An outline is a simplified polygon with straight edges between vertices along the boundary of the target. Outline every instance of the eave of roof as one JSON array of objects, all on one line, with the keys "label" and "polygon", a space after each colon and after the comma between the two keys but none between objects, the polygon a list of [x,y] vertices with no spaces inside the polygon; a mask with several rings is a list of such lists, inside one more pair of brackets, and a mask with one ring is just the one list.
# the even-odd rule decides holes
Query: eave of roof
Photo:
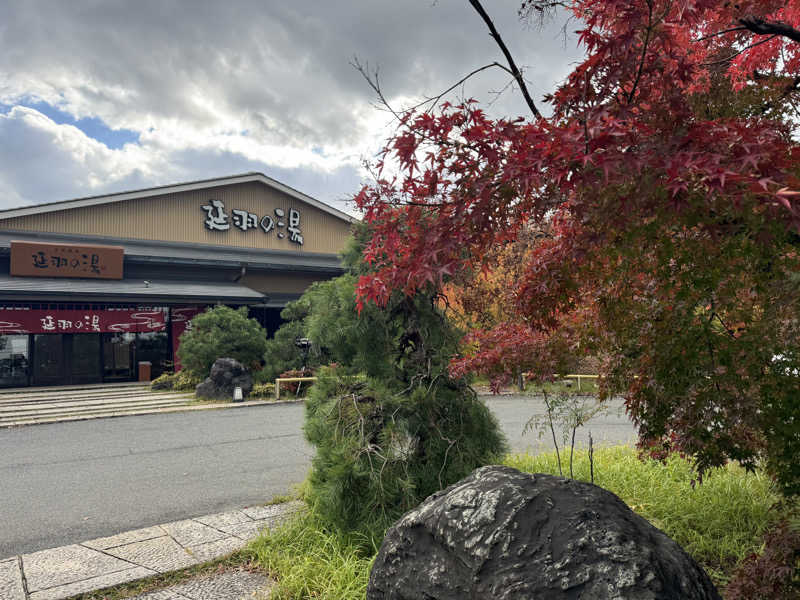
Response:
[{"label": "eave of roof", "polygon": [[57,242],[77,244],[85,244],[89,241],[103,245],[123,246],[125,250],[125,260],[134,262],[197,265],[203,265],[219,267],[238,267],[244,265],[251,269],[276,270],[284,270],[288,269],[339,274],[344,270],[338,255],[274,250],[260,250],[255,248],[225,247],[193,243],[145,240],[138,239],[24,231],[18,230],[0,231],[0,255],[7,254],[12,240]]},{"label": "eave of roof", "polygon": [[258,172],[252,172],[243,174],[168,185],[110,194],[39,204],[31,206],[0,210],[0,219],[5,219],[77,208],[93,206],[180,192],[200,190],[221,186],[241,183],[258,182],[288,195],[293,198],[311,205],[337,218],[349,223],[357,222],[355,218],[341,211]]},{"label": "eave of roof", "polygon": [[79,298],[108,301],[143,300],[202,302],[234,302],[255,303],[268,301],[267,295],[235,282],[192,282],[172,280],[114,280],[16,277],[3,274],[0,277],[0,286],[3,298],[12,301],[16,298],[46,298],[50,301]]}]

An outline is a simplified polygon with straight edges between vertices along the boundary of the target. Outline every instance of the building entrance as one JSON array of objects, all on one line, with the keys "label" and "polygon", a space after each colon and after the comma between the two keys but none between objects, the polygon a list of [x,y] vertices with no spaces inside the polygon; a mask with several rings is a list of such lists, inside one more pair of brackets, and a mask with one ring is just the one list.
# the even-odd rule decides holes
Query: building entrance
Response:
[{"label": "building entrance", "polygon": [[146,307],[138,308],[94,307],[78,308],[57,306],[52,308],[0,308],[0,388],[7,387],[62,385],[78,385],[106,382],[136,381],[139,377],[138,364],[144,361],[151,363],[150,376],[154,378],[176,367],[173,362],[180,337],[193,317],[203,311],[203,307]]},{"label": "building entrance", "polygon": [[134,379],[135,375],[134,363],[135,357],[135,333],[104,333],[102,338],[103,354],[103,381],[128,381]]},{"label": "building entrance", "polygon": [[32,381],[33,385],[55,385],[60,383],[64,377],[66,359],[65,355],[64,342],[65,335],[57,334],[43,334],[32,336],[35,350],[33,364]]},{"label": "building entrance", "polygon": [[102,381],[100,359],[100,334],[35,334],[33,338],[33,358],[32,385],[60,385],[98,383]]}]

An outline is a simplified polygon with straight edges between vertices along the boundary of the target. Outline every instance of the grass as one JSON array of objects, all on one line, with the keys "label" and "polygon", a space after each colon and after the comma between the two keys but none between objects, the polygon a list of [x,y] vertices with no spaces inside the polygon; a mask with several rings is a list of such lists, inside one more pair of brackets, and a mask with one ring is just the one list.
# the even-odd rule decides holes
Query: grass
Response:
[{"label": "grass", "polygon": [[307,484],[308,485],[307,481],[301,482],[303,483],[293,485],[287,492],[280,494],[276,494],[268,501],[263,506],[268,506],[287,503],[293,501],[300,500],[304,495]]},{"label": "grass", "polygon": [[[594,457],[595,483],[615,493],[636,512],[646,518],[686,549],[707,571],[718,587],[724,587],[739,560],[760,548],[762,533],[777,516],[769,509],[778,499],[769,479],[761,473],[748,473],[733,465],[710,472],[701,484],[691,486],[696,475],[687,461],[674,456],[664,464],[653,461],[639,461],[634,450],[627,446],[596,449]],[[291,600],[305,598],[340,600],[364,600],[370,567],[381,540],[351,539],[331,531],[311,512],[303,511],[282,527],[255,540],[247,549],[255,562],[266,569],[278,581],[271,600]],[[504,464],[529,472],[558,473],[555,453],[508,455]],[[588,456],[583,451],[575,459],[575,479],[589,480]]]},{"label": "grass", "polygon": [[[701,484],[691,486],[696,475],[689,462],[676,456],[671,457],[665,464],[652,460],[640,461],[632,448],[620,446],[595,450],[594,456],[595,483],[616,494],[635,511],[671,537],[701,564],[717,585],[725,585],[739,560],[760,549],[761,537],[776,515],[768,509],[779,500],[769,478],[760,472],[750,473],[734,464],[709,472]],[[505,462],[510,466],[526,472],[559,473],[554,452],[534,456],[527,454],[509,456]],[[586,481],[590,479],[588,455],[583,451],[576,455],[575,478]]]},{"label": "grass", "polygon": [[257,562],[279,581],[271,592],[270,600],[283,600],[307,598],[315,598],[335,600],[364,599],[372,560],[377,551],[377,545],[367,543],[370,550],[366,553],[362,550],[365,540],[348,539],[327,530],[314,514],[304,510],[282,527],[258,538],[247,547]]}]

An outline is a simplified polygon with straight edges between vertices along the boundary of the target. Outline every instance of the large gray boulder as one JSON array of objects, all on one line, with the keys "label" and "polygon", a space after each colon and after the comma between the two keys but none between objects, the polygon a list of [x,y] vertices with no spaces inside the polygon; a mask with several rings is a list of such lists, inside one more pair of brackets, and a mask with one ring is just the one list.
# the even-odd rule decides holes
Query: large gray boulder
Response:
[{"label": "large gray boulder", "polygon": [[707,575],[679,545],[632,511],[614,494],[591,484],[543,474],[530,475],[501,465],[480,468],[463,480],[431,496],[418,507],[405,515],[388,531],[371,571],[366,600],[461,600],[469,598],[509,600],[652,600],[661,599],[722,600]]},{"label": "large gray boulder", "polygon": [[249,370],[233,358],[219,358],[213,364],[208,378],[195,387],[195,396],[202,399],[217,400],[231,400],[233,397],[234,387],[242,387],[243,398],[247,398],[253,387],[253,380]]}]

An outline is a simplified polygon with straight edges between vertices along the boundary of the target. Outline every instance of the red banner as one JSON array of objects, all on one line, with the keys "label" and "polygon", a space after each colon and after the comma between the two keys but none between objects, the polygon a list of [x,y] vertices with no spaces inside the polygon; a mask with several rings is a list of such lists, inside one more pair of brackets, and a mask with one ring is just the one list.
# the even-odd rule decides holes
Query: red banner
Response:
[{"label": "red banner", "polygon": [[181,371],[181,367],[177,352],[180,337],[183,332],[191,328],[191,319],[198,314],[203,313],[206,307],[186,307],[184,308],[171,308],[171,315],[172,341],[173,348],[174,366],[175,372]]},{"label": "red banner", "polygon": [[167,313],[162,311],[120,310],[24,310],[0,309],[0,334],[77,333],[121,332],[157,332],[166,331]]}]

